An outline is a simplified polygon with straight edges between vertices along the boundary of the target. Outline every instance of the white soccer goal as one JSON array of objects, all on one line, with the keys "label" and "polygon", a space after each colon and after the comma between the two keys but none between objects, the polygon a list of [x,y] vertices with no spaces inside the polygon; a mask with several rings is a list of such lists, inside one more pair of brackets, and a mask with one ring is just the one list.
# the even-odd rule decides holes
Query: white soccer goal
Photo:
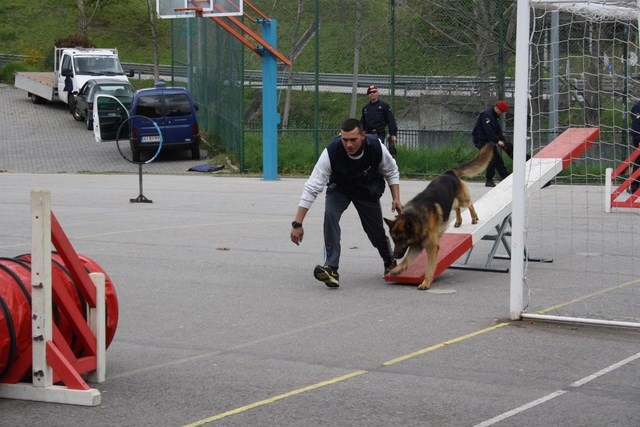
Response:
[{"label": "white soccer goal", "polygon": [[[518,0],[518,6],[514,138],[514,157],[510,315],[512,319],[531,318],[631,327],[640,327],[640,208],[620,208],[605,212],[607,168],[617,169],[633,151],[629,134],[629,111],[640,96],[639,32],[640,4],[638,0],[604,1]],[[599,137],[582,155],[567,166],[550,187],[525,193],[526,173],[525,152],[535,154],[567,128],[599,127]],[[551,263],[532,262],[533,257],[551,258]],[[625,193],[622,197],[634,197]]]}]

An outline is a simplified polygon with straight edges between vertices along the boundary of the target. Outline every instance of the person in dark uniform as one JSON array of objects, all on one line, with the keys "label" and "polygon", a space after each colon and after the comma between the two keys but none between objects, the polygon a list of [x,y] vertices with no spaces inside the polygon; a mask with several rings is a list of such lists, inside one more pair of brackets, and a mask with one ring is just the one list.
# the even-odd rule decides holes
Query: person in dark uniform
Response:
[{"label": "person in dark uniform", "polygon": [[340,241],[341,235],[340,220],[344,212],[352,202],[358,213],[363,229],[383,260],[385,275],[397,265],[384,227],[380,200],[385,188],[385,180],[390,189],[392,200],[392,211],[401,212],[402,206],[400,201],[399,172],[395,161],[386,148],[376,136],[369,136],[363,131],[361,122],[355,119],[348,119],[341,125],[341,134],[324,149],[304,187],[290,233],[290,240],[298,246],[302,241],[304,234],[303,221],[308,211],[320,193],[326,188],[324,220],[324,262],[314,268],[314,277],[332,289],[339,286],[339,276],[338,272],[341,250]]},{"label": "person in dark uniform", "polygon": [[377,86],[372,85],[367,88],[367,94],[369,98],[369,102],[362,109],[361,123],[365,132],[370,135],[376,135],[384,144],[386,140],[386,128],[388,127],[389,138],[388,145],[388,149],[394,158],[396,153],[397,133],[397,125],[391,107],[385,102],[379,99],[379,94]]},{"label": "person in dark uniform", "polygon": [[486,109],[479,115],[472,132],[474,145],[480,150],[487,142],[494,142],[493,157],[486,170],[486,181],[485,185],[488,187],[496,187],[493,179],[497,170],[503,180],[510,174],[505,165],[498,147],[506,148],[505,138],[500,125],[500,116],[504,113],[508,111],[509,107],[505,101],[499,99],[494,106]]},{"label": "person in dark uniform", "polygon": [[[640,144],[640,100],[633,105],[630,112],[631,116],[631,131],[632,145],[636,150]],[[639,189],[640,185],[640,180],[636,180],[630,184],[629,190],[632,194]],[[632,173],[640,168],[640,156],[637,156],[632,165]]]},{"label": "person in dark uniform", "polygon": [[73,81],[71,76],[67,75],[65,78],[65,84],[63,90],[65,92],[67,92],[67,104],[69,111],[72,115],[75,109],[76,99],[73,93],[74,88],[73,87]]}]

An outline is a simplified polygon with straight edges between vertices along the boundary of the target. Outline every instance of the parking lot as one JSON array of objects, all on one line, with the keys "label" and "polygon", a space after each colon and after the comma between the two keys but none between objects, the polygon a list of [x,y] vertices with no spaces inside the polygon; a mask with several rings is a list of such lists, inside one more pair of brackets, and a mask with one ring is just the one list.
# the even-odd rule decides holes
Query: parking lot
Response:
[{"label": "parking lot", "polygon": [[[362,231],[356,213],[350,208],[343,217],[341,287],[333,290],[314,280],[311,272],[322,256],[322,197],[305,218],[305,239],[299,248],[289,241],[289,229],[305,179],[293,178],[265,182],[258,177],[216,175],[187,172],[190,166],[207,162],[162,158],[144,167],[144,192],[154,203],[129,203],[138,193],[138,167],[123,160],[112,143],[96,143],[82,122],[75,122],[62,105],[33,105],[22,92],[0,85],[0,257],[12,257],[30,251],[29,193],[34,187],[51,190],[53,210],[76,250],[101,264],[115,285],[121,311],[115,339],[107,352],[106,382],[91,385],[102,392],[101,406],[86,407],[0,399],[0,426],[172,426],[195,425],[254,426],[639,426],[640,417],[640,332],[632,330],[508,320],[509,274],[447,269],[428,291],[418,292],[414,286],[384,283],[381,262]],[[425,181],[402,180],[401,191],[405,201],[424,187]],[[487,190],[478,183],[470,183],[475,199]],[[383,209],[391,216],[389,194],[383,195]],[[561,268],[554,275],[561,282]]]},{"label": "parking lot", "polygon": [[[0,148],[0,171],[15,173],[138,173],[138,166],[125,161],[116,148],[116,141],[96,142],[91,131],[86,130],[85,123],[75,121],[63,103],[32,104],[25,92],[0,83],[0,114],[3,122],[2,141]],[[192,162],[188,149],[160,156],[156,161],[142,167],[145,173],[186,174],[190,167],[206,163],[206,159]],[[123,149],[128,149],[128,141],[123,144]]]}]

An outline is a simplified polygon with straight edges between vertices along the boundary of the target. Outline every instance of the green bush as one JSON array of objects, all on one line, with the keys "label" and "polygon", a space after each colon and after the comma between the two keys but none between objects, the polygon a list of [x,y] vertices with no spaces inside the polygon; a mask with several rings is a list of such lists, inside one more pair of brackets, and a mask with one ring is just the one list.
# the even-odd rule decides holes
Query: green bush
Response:
[{"label": "green bush", "polygon": [[33,67],[28,66],[18,62],[13,61],[7,63],[2,67],[0,69],[0,82],[1,82],[13,85],[14,83],[14,76],[16,72],[29,71],[34,71]]}]

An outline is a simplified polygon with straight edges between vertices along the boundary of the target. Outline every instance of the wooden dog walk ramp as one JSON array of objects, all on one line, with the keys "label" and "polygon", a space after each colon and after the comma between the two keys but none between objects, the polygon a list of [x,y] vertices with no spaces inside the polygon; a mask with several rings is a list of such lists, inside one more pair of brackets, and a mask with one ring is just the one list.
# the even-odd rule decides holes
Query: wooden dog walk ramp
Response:
[{"label": "wooden dog walk ramp", "polygon": [[[459,228],[453,228],[453,219],[450,224],[449,231],[443,234],[439,243],[439,250],[434,278],[438,277],[442,272],[453,264],[476,244],[503,224],[512,211],[512,191],[513,187],[512,174],[494,187],[478,200],[473,202],[480,219],[477,225],[469,224],[468,214],[463,221],[463,225]],[[550,181],[575,159],[584,153],[592,144],[599,134],[599,130],[595,128],[569,128],[526,162],[526,188],[528,192],[536,191]],[[420,284],[425,279],[426,253],[424,249],[413,263],[401,274],[394,276],[389,275],[385,276],[385,281],[396,283]]]}]

